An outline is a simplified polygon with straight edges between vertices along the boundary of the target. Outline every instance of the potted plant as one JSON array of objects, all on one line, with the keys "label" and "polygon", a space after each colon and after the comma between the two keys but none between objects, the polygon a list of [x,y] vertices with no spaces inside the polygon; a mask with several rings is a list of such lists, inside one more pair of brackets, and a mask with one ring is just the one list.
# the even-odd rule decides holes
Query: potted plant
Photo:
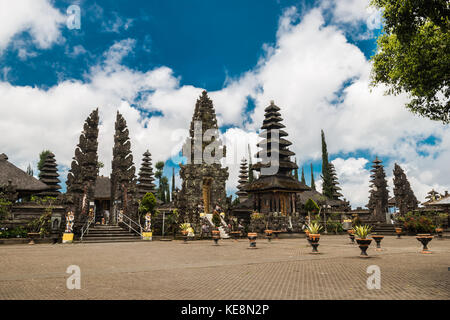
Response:
[{"label": "potted plant", "polygon": [[309,239],[310,231],[308,229],[308,228],[305,229],[306,239],[309,245],[311,245],[310,238]]},{"label": "potted plant", "polygon": [[307,225],[307,230],[309,231],[309,235],[310,243],[313,249],[312,248],[312,253],[315,254],[319,253],[317,249],[317,248],[319,245],[318,243],[320,239],[320,231],[324,228],[317,222],[313,222]]},{"label": "potted plant", "polygon": [[350,241],[351,239],[351,244],[352,244],[356,243],[354,242],[355,238],[355,234],[354,236],[355,232],[354,229],[351,229],[347,230],[347,231],[349,235]]},{"label": "potted plant", "polygon": [[397,239],[400,239],[401,237],[402,229],[401,227],[397,227],[396,226],[395,231],[397,235]]},{"label": "potted plant", "polygon": [[369,225],[360,225],[354,227],[354,231],[356,235],[357,236],[356,241],[358,244],[361,251],[361,253],[360,257],[368,257],[367,252],[368,247],[372,241],[372,239],[367,239],[367,236],[370,234],[371,228]]},{"label": "potted plant", "polygon": [[416,239],[423,244],[423,248],[421,252],[421,253],[425,254],[429,254],[432,252],[428,249],[427,245],[432,239],[433,237],[429,234],[417,234]]},{"label": "potted plant", "polygon": [[257,233],[253,232],[249,232],[247,235],[250,243],[250,247],[248,248],[255,249],[256,249],[256,243]]},{"label": "potted plant", "polygon": [[372,237],[375,241],[377,245],[376,250],[377,251],[382,251],[381,246],[381,240],[385,237],[381,235],[372,235]]},{"label": "potted plant", "polygon": [[273,231],[274,230],[269,229],[268,226],[268,222],[266,223],[265,234],[268,240],[268,242],[270,242],[272,237]]},{"label": "potted plant", "polygon": [[214,241],[215,245],[218,245],[218,242],[220,238],[220,231],[216,229],[217,230],[212,230],[212,237]]},{"label": "potted plant", "polygon": [[443,233],[443,229],[442,227],[438,227],[437,229],[436,227],[436,232],[438,236],[439,239],[442,239]]},{"label": "potted plant", "polygon": [[184,223],[180,224],[180,227],[181,233],[183,236],[184,243],[187,244],[187,239],[190,226],[189,223]]}]

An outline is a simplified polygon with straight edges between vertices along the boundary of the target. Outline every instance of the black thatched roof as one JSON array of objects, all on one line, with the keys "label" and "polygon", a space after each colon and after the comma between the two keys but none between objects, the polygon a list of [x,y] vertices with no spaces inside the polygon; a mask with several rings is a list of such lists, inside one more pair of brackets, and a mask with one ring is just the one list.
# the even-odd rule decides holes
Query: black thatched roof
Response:
[{"label": "black thatched roof", "polygon": [[0,155],[0,186],[6,186],[11,180],[11,184],[15,187],[18,192],[38,192],[46,190],[49,188],[46,184],[40,181],[14,165],[8,161],[8,157],[4,153]]},{"label": "black thatched roof", "polygon": [[109,177],[99,176],[96,178],[94,194],[95,199],[110,199],[111,197],[111,182]]},{"label": "black thatched roof", "polygon": [[262,176],[256,180],[250,183],[245,186],[244,190],[250,193],[254,192],[267,191],[273,191],[277,190],[282,191],[298,192],[310,190],[310,188],[304,184],[300,182],[289,176],[277,174],[278,175],[266,176]]},{"label": "black thatched roof", "polygon": [[253,209],[254,202],[250,199],[246,199],[245,201],[241,202],[235,206],[234,206],[232,211],[235,212],[236,211],[243,212],[251,212]]},{"label": "black thatched roof", "polygon": [[301,204],[305,204],[309,198],[316,202],[325,201],[327,205],[329,205],[332,207],[336,207],[340,206],[344,204],[344,201],[340,200],[329,199],[321,193],[317,191],[313,190],[307,190],[309,191],[305,191],[298,194],[299,198]]}]

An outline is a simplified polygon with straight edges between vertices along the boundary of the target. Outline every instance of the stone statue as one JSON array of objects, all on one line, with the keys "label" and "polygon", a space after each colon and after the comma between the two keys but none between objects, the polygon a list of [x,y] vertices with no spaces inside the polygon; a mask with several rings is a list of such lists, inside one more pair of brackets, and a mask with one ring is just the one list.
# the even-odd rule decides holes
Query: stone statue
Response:
[{"label": "stone statue", "polygon": [[149,213],[148,212],[145,216],[145,227],[144,225],[145,232],[151,232],[151,214]]},{"label": "stone statue", "polygon": [[66,213],[66,226],[65,233],[73,233],[73,229],[74,221],[75,217],[73,211],[70,211]]}]

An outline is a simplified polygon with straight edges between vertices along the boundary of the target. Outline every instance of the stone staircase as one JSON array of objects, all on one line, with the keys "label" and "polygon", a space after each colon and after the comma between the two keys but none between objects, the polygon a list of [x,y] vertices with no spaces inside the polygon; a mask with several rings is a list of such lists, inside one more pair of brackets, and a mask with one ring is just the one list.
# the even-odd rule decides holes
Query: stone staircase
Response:
[{"label": "stone staircase", "polygon": [[[221,220],[222,226],[221,226],[217,229],[219,229],[221,239],[229,239],[230,237],[226,231],[225,227],[226,225],[226,223],[222,217],[221,216]],[[207,219],[210,223],[211,226],[214,226],[212,219],[213,214],[207,214],[205,215]]]},{"label": "stone staircase", "polygon": [[372,232],[373,234],[384,235],[396,235],[395,228],[395,227],[393,224],[383,223],[380,224],[374,224],[372,228]]},{"label": "stone staircase", "polygon": [[124,229],[122,227],[114,225],[96,225],[90,227],[88,233],[84,235],[82,243],[94,243],[117,242],[124,242],[141,241],[141,237],[135,233]]}]

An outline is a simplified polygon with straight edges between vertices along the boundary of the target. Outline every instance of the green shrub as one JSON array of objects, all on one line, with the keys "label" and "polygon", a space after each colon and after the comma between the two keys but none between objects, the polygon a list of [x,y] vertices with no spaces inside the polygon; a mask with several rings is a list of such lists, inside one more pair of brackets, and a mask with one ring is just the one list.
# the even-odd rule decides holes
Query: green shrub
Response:
[{"label": "green shrub", "polygon": [[400,217],[398,220],[403,224],[403,228],[407,231],[413,233],[433,233],[436,227],[433,223],[432,219],[429,215],[421,213],[408,212],[404,217]]},{"label": "green shrub", "polygon": [[149,213],[153,214],[155,210],[156,204],[156,200],[155,196],[152,193],[148,192],[150,193],[146,193],[140,202],[139,207],[139,212],[145,214],[149,212]]},{"label": "green shrub", "polygon": [[14,228],[13,229],[3,228],[0,229],[0,238],[26,238],[27,236],[27,230],[25,229],[21,226]]},{"label": "green shrub", "polygon": [[332,232],[336,233],[336,234],[344,231],[342,223],[338,221],[334,221],[330,218],[328,218],[326,226],[327,232]]},{"label": "green shrub", "polygon": [[0,220],[6,219],[8,216],[10,212],[10,207],[12,203],[5,198],[3,194],[4,193],[0,193]]}]

